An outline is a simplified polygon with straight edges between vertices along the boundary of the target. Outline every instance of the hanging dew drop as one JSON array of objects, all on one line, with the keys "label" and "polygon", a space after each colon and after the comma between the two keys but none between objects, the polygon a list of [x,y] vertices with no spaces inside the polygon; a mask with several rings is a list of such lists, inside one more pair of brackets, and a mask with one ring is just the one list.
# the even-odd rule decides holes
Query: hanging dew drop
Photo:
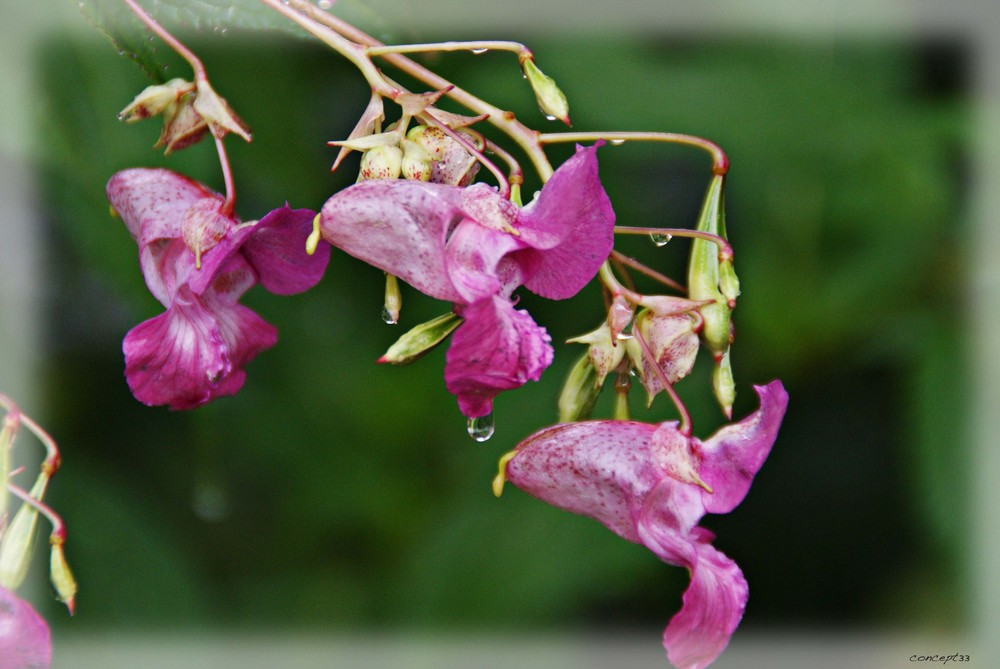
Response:
[{"label": "hanging dew drop", "polygon": [[382,320],[387,324],[392,325],[396,325],[399,320],[388,311],[384,306],[381,313]]},{"label": "hanging dew drop", "polygon": [[486,53],[490,49],[486,48],[474,48],[470,50],[472,54],[476,55],[480,55]]},{"label": "hanging dew drop", "polygon": [[333,0],[319,0],[318,3],[319,8],[326,10],[328,10],[332,8],[334,4]]},{"label": "hanging dew drop", "polygon": [[626,140],[622,139],[611,139],[610,141],[609,139],[609,144],[613,146],[620,146],[624,144],[625,144]]},{"label": "hanging dew drop", "polygon": [[668,234],[662,233],[650,233],[650,239],[653,244],[659,247],[665,246],[672,238],[672,236]]},{"label": "hanging dew drop", "polygon": [[551,114],[545,114],[545,118],[549,121],[553,121],[557,120],[557,117]]},{"label": "hanging dew drop", "polygon": [[490,413],[484,416],[467,419],[467,429],[469,436],[478,442],[484,442],[490,439],[493,435],[495,430],[494,415]]}]

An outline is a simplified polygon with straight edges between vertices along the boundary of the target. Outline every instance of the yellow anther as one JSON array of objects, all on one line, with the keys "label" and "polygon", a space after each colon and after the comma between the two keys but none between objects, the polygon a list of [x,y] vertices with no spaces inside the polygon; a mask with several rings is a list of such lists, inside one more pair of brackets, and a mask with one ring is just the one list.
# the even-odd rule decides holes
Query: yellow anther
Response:
[{"label": "yellow anther", "polygon": [[517,455],[518,450],[511,450],[500,458],[498,465],[498,473],[492,483],[492,487],[494,495],[499,498],[502,494],[506,478],[506,468],[511,459]]},{"label": "yellow anther", "polygon": [[308,237],[306,243],[306,250],[308,255],[313,255],[316,251],[321,238],[321,231],[320,224],[321,214],[317,214],[313,220],[313,230]]}]

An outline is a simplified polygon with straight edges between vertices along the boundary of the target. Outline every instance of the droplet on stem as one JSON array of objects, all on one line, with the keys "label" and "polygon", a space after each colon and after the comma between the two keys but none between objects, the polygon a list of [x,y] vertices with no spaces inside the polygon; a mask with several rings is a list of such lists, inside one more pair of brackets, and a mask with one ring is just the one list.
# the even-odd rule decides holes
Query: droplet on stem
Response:
[{"label": "droplet on stem", "polygon": [[661,233],[651,233],[650,236],[651,241],[658,247],[661,247],[667,244],[672,238],[671,234]]},{"label": "droplet on stem", "polygon": [[495,429],[494,418],[492,412],[481,417],[467,418],[467,429],[469,436],[478,442],[484,442],[488,440],[493,436]]},{"label": "droplet on stem", "polygon": [[486,48],[474,48],[470,50],[472,54],[476,55],[480,55],[485,53],[490,49]]},{"label": "droplet on stem", "polygon": [[398,321],[389,311],[387,308],[383,307],[381,314],[382,320],[387,324],[392,325],[396,325]]},{"label": "droplet on stem", "polygon": [[320,9],[328,10],[332,8],[334,4],[334,0],[318,0],[318,5]]},{"label": "droplet on stem", "polygon": [[613,146],[620,146],[624,144],[625,144],[626,140],[622,139],[611,139],[610,141],[609,139],[609,144]]}]

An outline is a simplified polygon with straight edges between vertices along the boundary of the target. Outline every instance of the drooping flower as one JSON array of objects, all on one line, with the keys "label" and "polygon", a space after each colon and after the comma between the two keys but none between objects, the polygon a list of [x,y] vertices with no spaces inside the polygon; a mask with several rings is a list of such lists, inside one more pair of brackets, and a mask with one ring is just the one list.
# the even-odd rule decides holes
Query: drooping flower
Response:
[{"label": "drooping flower", "polygon": [[131,329],[123,343],[128,384],[136,398],[149,405],[167,405],[173,409],[191,409],[221,396],[234,395],[245,381],[244,366],[261,351],[276,344],[277,330],[237,300],[258,281],[270,292],[284,296],[304,291],[319,282],[329,260],[330,247],[323,243],[311,257],[304,250],[315,212],[285,207],[272,211],[259,221],[243,224],[223,211],[224,198],[189,178],[165,169],[129,169],[112,176],[107,187],[108,198],[138,244],[141,270],[149,290],[166,308],[166,312]]},{"label": "drooping flower", "polygon": [[596,146],[582,149],[558,168],[535,199],[522,209],[483,183],[465,187],[406,180],[363,181],[336,194],[322,207],[321,226],[325,239],[351,255],[400,278],[427,295],[451,302],[464,321],[456,330],[446,360],[445,376],[447,389],[457,396],[461,412],[472,419],[490,414],[495,395],[537,379],[553,359],[549,336],[525,311],[515,309],[510,295],[520,285],[549,300],[572,297],[593,278],[613,247],[614,212],[597,174]]},{"label": "drooping flower", "polygon": [[48,669],[51,663],[52,647],[50,630],[44,619],[27,603],[5,588],[0,588],[0,669]]},{"label": "drooping flower", "polygon": [[556,507],[596,519],[624,539],[646,546],[664,562],[688,568],[692,582],[683,597],[683,606],[666,627],[662,640],[672,663],[680,669],[704,669],[722,652],[742,617],[748,595],[748,586],[737,564],[712,546],[713,534],[697,525],[705,513],[728,513],[744,499],[753,478],[769,454],[787,406],[787,394],[779,380],[756,388],[761,407],[738,423],[726,425],[705,441],[683,435],[673,421],[658,425],[628,421],[603,420],[561,424],[541,430],[520,443],[505,466],[506,479],[524,491]]}]

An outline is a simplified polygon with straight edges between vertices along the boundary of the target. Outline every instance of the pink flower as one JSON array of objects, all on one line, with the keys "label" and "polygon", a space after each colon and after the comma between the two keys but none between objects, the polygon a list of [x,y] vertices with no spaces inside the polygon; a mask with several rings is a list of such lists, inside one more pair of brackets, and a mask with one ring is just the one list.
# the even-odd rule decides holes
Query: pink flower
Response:
[{"label": "pink flower", "polygon": [[551,300],[572,297],[593,278],[613,247],[614,212],[597,175],[596,147],[581,148],[554,173],[536,199],[521,209],[481,182],[468,187],[404,180],[363,181],[332,196],[321,210],[321,226],[326,239],[349,254],[398,277],[428,295],[452,302],[464,321],[456,331],[446,361],[445,377],[448,390],[457,396],[461,411],[470,418],[490,414],[494,397],[503,390],[513,389],[538,378],[553,358],[548,334],[524,310],[516,310],[510,296],[519,285]]},{"label": "pink flower", "polygon": [[705,441],[683,435],[674,421],[656,425],[636,422],[607,420],[562,424],[543,429],[521,442],[506,467],[507,480],[533,496],[562,509],[594,518],[625,539],[645,546],[667,563],[688,568],[692,582],[683,597],[683,606],[666,627],[662,640],[672,663],[682,669],[703,669],[723,651],[743,614],[748,595],[747,584],[737,564],[712,546],[713,534],[697,525],[705,513],[728,513],[741,502],[772,447],[787,405],[787,394],[779,380],[756,388],[761,408],[738,423],[726,425]]},{"label": "pink flower", "polygon": [[50,666],[52,650],[51,637],[48,625],[30,605],[17,597],[7,589],[0,588],[0,669],[46,669]]},{"label": "pink flower", "polygon": [[108,198],[138,244],[141,269],[149,290],[167,308],[166,312],[133,328],[124,339],[127,381],[136,398],[149,405],[167,405],[173,409],[191,409],[221,396],[233,395],[242,387],[246,375],[243,367],[261,351],[276,344],[277,330],[237,300],[258,281],[272,293],[286,295],[305,291],[321,279],[329,259],[330,247],[322,243],[313,256],[306,255],[305,246],[315,212],[284,207],[271,212],[259,221],[244,224],[222,211],[224,198],[184,176],[162,169],[131,169],[114,174],[107,186]]}]

